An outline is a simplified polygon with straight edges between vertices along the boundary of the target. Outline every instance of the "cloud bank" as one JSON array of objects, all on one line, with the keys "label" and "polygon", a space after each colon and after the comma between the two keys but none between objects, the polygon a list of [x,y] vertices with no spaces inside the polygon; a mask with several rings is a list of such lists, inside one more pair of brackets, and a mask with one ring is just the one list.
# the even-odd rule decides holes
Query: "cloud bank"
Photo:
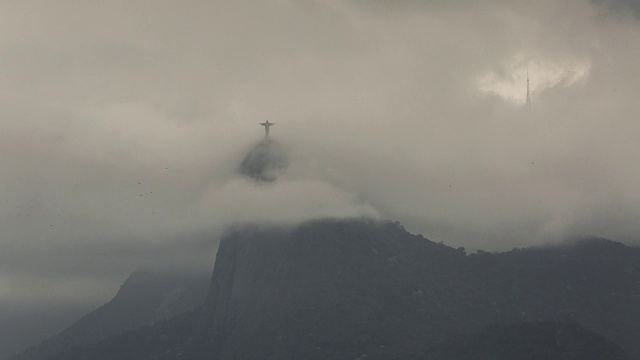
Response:
[{"label": "cloud bank", "polygon": [[[640,204],[639,134],[638,109],[640,28],[632,1],[544,0],[529,4],[498,0],[474,2],[414,1],[277,1],[271,2],[137,1],[98,3],[70,0],[50,1],[0,1],[0,159],[3,165],[1,185],[0,303],[17,305],[22,302],[99,303],[113,294],[128,272],[144,264],[192,268],[212,266],[217,236],[227,225],[245,221],[290,223],[321,216],[373,216],[401,221],[410,230],[434,240],[471,249],[503,250],[584,235],[597,235],[632,244],[638,244]],[[256,184],[236,174],[242,158],[263,136],[259,123],[268,119],[279,124],[271,129],[273,138],[288,148],[291,164],[273,184]],[[528,69],[533,101],[529,110],[523,107]]]}]

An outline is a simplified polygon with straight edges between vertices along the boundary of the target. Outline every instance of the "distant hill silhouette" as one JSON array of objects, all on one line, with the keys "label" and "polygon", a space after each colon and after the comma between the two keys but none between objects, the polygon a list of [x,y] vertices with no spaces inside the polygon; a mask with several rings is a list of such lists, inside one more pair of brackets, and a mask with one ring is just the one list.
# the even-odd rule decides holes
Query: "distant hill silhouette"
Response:
[{"label": "distant hill silhouette", "polygon": [[[575,335],[569,347],[556,349],[560,355],[580,354],[595,343],[602,352],[622,355],[624,350],[632,359],[640,359],[640,250],[602,239],[591,239],[561,246],[515,250],[499,254],[481,252],[472,255],[406,232],[399,223],[364,220],[323,220],[309,222],[296,227],[269,227],[247,226],[230,232],[221,240],[207,298],[203,306],[167,321],[102,341],[96,345],[67,351],[53,358],[61,360],[146,359],[408,359],[423,355],[443,356],[450,353],[446,344],[469,343],[469,351],[485,351],[474,339],[491,338],[497,354],[514,354],[524,359],[521,349],[546,345],[541,337],[562,333]],[[496,341],[511,334],[525,334],[517,343]]]},{"label": "distant hill silhouette", "polygon": [[109,302],[83,317],[61,333],[18,355],[9,359],[14,360],[44,360],[55,354],[75,347],[88,345],[118,334],[147,325],[151,325],[192,309],[202,304],[206,296],[209,276],[202,274],[189,274],[148,271],[135,271],[123,284],[115,297]]},{"label": "distant hill silhouette", "polygon": [[87,304],[55,304],[51,306],[47,304],[40,308],[19,308],[17,304],[12,306],[0,305],[0,359],[4,359],[8,357],[19,353],[47,339],[63,330],[80,317],[92,310],[91,306]]}]

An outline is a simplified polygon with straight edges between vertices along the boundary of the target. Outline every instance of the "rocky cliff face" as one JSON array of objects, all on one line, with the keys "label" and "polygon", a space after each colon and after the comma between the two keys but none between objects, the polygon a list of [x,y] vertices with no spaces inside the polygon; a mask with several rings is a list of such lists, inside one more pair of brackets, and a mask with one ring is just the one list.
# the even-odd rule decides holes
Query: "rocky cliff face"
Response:
[{"label": "rocky cliff face", "polygon": [[278,358],[294,358],[303,357],[324,358],[336,356],[399,352],[409,350],[407,339],[411,339],[412,346],[422,346],[424,340],[432,336],[437,340],[442,330],[429,325],[428,317],[439,317],[438,309],[419,309],[420,299],[437,287],[435,280],[440,271],[448,271],[451,276],[460,278],[460,268],[451,267],[466,257],[461,252],[408,233],[389,222],[381,223],[370,221],[327,221],[310,222],[294,229],[272,229],[267,231],[251,228],[233,233],[222,241],[201,326],[200,336],[209,341],[211,352],[216,352],[223,358],[250,358],[256,354]]},{"label": "rocky cliff face", "polygon": [[[525,325],[542,321],[554,324],[567,321],[597,337],[603,337],[620,346],[634,358],[640,358],[640,308],[636,305],[640,292],[640,250],[608,241],[595,239],[568,246],[519,250],[501,254],[482,253],[471,255],[407,232],[398,223],[363,220],[321,220],[290,228],[264,228],[249,226],[230,232],[221,242],[207,298],[202,308],[173,320],[102,342],[97,346],[68,352],[58,359],[210,359],[396,359],[428,356],[439,344],[483,331],[488,326],[524,324],[526,331],[545,332],[548,328]],[[510,345],[496,340],[495,347]]]},{"label": "rocky cliff face", "polygon": [[356,221],[317,221],[289,230],[244,229],[229,235],[221,245],[199,334],[210,346],[202,353],[216,353],[222,358],[252,358],[258,354],[278,359],[293,358],[323,359],[348,357],[391,358],[421,352],[435,344],[484,329],[487,325],[539,321],[573,321],[616,341],[634,354],[640,353],[636,339],[640,337],[640,307],[634,305],[640,290],[640,251],[607,240],[591,239],[569,246],[512,251],[507,253],[471,255],[408,233],[398,225],[390,222]]}]

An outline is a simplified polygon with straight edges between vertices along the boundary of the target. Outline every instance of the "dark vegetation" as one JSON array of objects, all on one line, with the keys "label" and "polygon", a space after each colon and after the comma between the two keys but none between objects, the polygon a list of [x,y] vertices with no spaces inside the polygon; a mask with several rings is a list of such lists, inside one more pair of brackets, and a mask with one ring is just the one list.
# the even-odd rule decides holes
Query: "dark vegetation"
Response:
[{"label": "dark vegetation", "polygon": [[627,359],[626,355],[612,342],[587,330],[572,322],[554,322],[548,321],[522,323],[500,326],[492,326],[478,333],[462,336],[434,347],[428,351],[428,356],[412,357],[412,359],[447,360],[526,360],[533,359],[556,360],[620,360]]},{"label": "dark vegetation", "polygon": [[169,320],[114,337],[84,348],[68,348],[50,359],[64,360],[89,359],[329,359],[611,359],[640,359],[640,249],[596,238],[561,246],[515,250],[500,254],[482,253],[466,255],[462,249],[454,249],[408,233],[397,223],[362,220],[325,220],[307,223],[295,228],[262,228],[249,226],[230,233],[221,240],[207,298],[201,307]]}]

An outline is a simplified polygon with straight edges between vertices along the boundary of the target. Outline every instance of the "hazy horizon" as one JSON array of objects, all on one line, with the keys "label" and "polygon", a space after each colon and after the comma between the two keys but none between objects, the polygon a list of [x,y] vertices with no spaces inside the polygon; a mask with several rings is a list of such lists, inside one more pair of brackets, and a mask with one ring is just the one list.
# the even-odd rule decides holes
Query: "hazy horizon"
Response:
[{"label": "hazy horizon", "polygon": [[[635,1],[545,0],[529,3],[502,0],[464,1],[369,0],[208,2],[204,1],[78,1],[0,0],[0,144],[3,163],[1,221],[4,232],[0,247],[0,303],[7,309],[40,309],[52,306],[93,306],[108,301],[129,272],[146,265],[204,269],[212,268],[218,236],[227,225],[245,221],[291,223],[319,217],[368,216],[399,221],[410,231],[454,247],[495,251],[555,242],[578,236],[599,236],[636,246],[640,243],[639,91],[640,8]],[[290,163],[273,184],[255,184],[236,173],[243,156],[263,138],[265,119],[275,123],[269,134],[289,151]],[[525,106],[527,74],[530,80],[531,106]]]}]

